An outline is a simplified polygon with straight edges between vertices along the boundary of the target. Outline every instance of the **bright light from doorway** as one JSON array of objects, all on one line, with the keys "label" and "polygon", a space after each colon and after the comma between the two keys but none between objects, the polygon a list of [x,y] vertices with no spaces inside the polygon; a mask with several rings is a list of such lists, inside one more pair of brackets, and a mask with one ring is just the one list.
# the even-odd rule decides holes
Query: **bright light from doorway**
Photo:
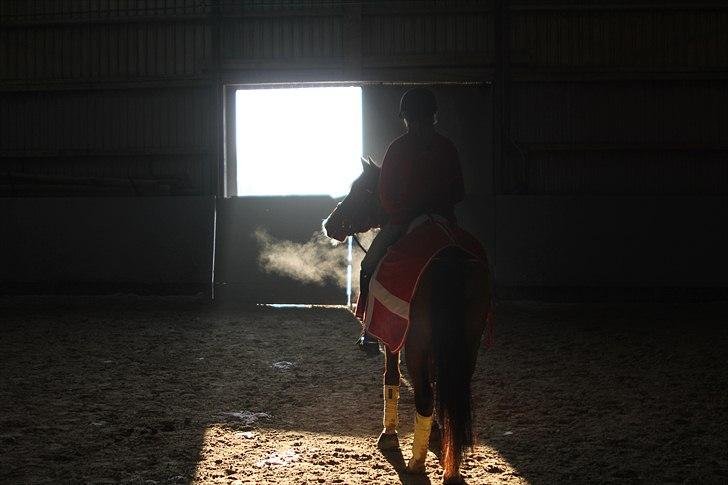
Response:
[{"label": "bright light from doorway", "polygon": [[327,195],[339,197],[348,193],[350,184],[362,170],[359,161],[362,151],[362,132],[361,87],[318,87],[283,89],[246,89],[236,91],[237,188],[239,196]]}]

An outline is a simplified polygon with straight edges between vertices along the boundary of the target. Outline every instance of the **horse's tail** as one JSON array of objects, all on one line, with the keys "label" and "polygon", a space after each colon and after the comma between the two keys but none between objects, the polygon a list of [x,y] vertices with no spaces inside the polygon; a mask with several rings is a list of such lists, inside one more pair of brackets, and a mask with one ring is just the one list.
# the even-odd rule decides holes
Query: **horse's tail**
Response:
[{"label": "horse's tail", "polygon": [[442,457],[441,461],[447,478],[459,469],[466,448],[472,448],[474,444],[472,425],[470,380],[471,376],[468,347],[466,340],[466,266],[455,254],[434,263],[432,267],[432,322],[433,348],[435,360],[436,398],[437,417],[441,428]]}]

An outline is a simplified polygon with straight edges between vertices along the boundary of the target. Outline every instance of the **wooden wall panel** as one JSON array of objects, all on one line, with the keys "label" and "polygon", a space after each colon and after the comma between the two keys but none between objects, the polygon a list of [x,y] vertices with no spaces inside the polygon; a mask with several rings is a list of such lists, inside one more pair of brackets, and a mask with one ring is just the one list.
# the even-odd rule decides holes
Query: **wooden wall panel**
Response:
[{"label": "wooden wall panel", "polygon": [[209,90],[204,88],[182,88],[173,90],[153,89],[130,91],[109,90],[85,92],[71,91],[8,93],[0,93],[0,121],[3,127],[0,137],[3,152],[29,151],[98,150],[210,150],[213,130],[213,124],[208,107],[212,102]]},{"label": "wooden wall panel", "polygon": [[222,54],[224,59],[243,59],[247,61],[266,60],[290,61],[296,59],[336,59],[341,61],[344,54],[343,23],[341,16],[314,16],[316,17],[251,18],[243,17],[225,21],[223,25]]},{"label": "wooden wall panel", "polygon": [[173,89],[121,90],[0,93],[0,154],[0,195],[120,194],[131,195],[161,195],[166,194],[203,195],[211,192],[210,165],[214,164],[213,121],[209,107],[214,104],[209,89],[203,88]]},{"label": "wooden wall panel", "polygon": [[493,15],[487,12],[478,12],[471,14],[403,14],[395,16],[386,13],[364,16],[362,26],[363,34],[362,56],[375,58],[394,57],[406,56],[420,56],[421,60],[429,56],[441,57],[446,56],[455,57],[451,61],[459,60],[463,63],[463,57],[469,56],[476,57],[480,64],[492,64],[494,54],[493,35]]},{"label": "wooden wall panel", "polygon": [[202,74],[209,62],[210,48],[209,29],[202,20],[191,22],[159,22],[146,20],[114,23],[96,22],[74,22],[66,24],[36,25],[16,24],[2,29],[0,48],[0,81],[25,83],[37,81],[64,82],[150,78],[191,77]]},{"label": "wooden wall panel", "polygon": [[640,81],[606,82],[532,82],[515,84],[512,91],[512,110],[506,164],[506,191],[535,194],[728,194],[728,88],[723,81]]},{"label": "wooden wall panel", "polygon": [[724,69],[728,66],[728,15],[727,9],[697,9],[686,4],[684,8],[607,9],[517,10],[512,15],[511,42],[514,65],[544,68],[581,68],[598,69],[611,68],[623,71],[646,70],[674,71]]},{"label": "wooden wall panel", "polygon": [[723,143],[728,144],[728,87],[723,81],[646,81],[583,83],[578,82],[516,83],[512,90],[512,133],[519,142],[527,144],[646,144],[693,145]]}]

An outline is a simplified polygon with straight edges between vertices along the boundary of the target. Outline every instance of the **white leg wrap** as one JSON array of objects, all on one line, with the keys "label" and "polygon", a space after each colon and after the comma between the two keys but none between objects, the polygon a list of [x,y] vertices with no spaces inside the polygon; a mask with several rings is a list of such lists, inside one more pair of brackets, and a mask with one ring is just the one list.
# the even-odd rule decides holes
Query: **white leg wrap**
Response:
[{"label": "white leg wrap", "polygon": [[393,385],[384,385],[383,393],[384,395],[384,407],[383,420],[384,432],[388,434],[396,433],[397,426],[399,421],[398,414],[399,386]]},{"label": "white leg wrap", "polygon": [[424,473],[425,469],[425,464],[429,443],[429,438],[432,422],[432,415],[425,417],[416,412],[414,430],[413,453],[408,465],[408,469],[412,472]]}]

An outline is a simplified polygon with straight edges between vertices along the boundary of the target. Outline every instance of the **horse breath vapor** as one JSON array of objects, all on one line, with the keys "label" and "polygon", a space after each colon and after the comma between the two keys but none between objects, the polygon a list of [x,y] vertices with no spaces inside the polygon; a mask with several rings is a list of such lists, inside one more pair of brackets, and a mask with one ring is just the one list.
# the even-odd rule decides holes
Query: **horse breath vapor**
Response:
[{"label": "horse breath vapor", "polygon": [[[253,235],[259,248],[258,263],[265,272],[281,275],[301,282],[322,285],[329,283],[334,283],[343,289],[347,288],[347,274],[348,256],[341,244],[328,238],[321,232],[314,232],[308,242],[302,243],[279,239],[271,235],[266,229],[258,228]],[[354,251],[351,262],[353,274],[358,274],[363,256],[362,251]],[[365,246],[371,243],[372,235],[368,233],[359,238]],[[352,278],[353,291],[358,291],[358,278]]]}]

